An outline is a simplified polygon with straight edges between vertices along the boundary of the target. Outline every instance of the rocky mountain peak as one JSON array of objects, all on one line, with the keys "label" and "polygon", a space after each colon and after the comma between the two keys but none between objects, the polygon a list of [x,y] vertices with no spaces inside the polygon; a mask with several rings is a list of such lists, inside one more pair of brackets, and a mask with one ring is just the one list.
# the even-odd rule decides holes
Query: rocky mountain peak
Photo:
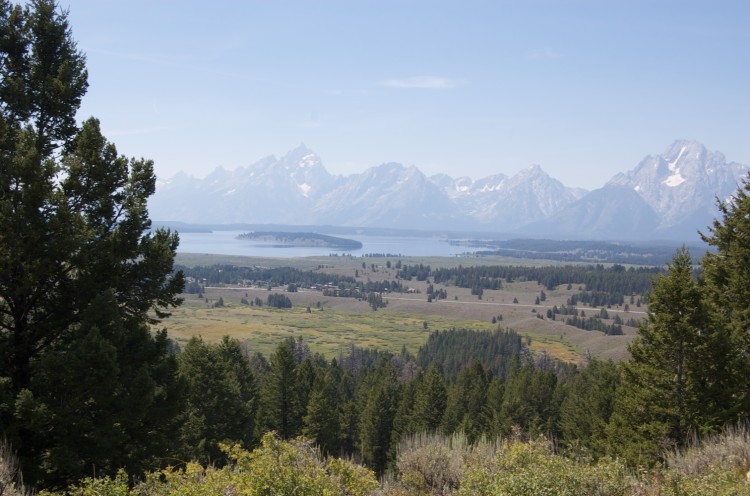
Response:
[{"label": "rocky mountain peak", "polygon": [[715,198],[729,198],[747,171],[747,166],[727,162],[722,153],[709,151],[700,143],[690,140],[677,140],[658,155],[649,155],[632,169],[614,176],[603,188],[590,192],[568,188],[535,163],[510,177],[498,173],[474,181],[468,177],[453,178],[442,173],[428,178],[416,167],[393,163],[385,163],[348,176],[331,176],[315,153],[302,143],[279,158],[269,156],[249,166],[231,171],[218,167],[202,180],[182,175],[159,181],[156,194],[149,205],[153,219],[205,223],[224,222],[314,224],[432,229],[486,230],[496,232],[510,232],[534,225],[544,234],[568,237],[620,236],[631,239],[653,236],[686,239],[707,226],[716,214]]}]

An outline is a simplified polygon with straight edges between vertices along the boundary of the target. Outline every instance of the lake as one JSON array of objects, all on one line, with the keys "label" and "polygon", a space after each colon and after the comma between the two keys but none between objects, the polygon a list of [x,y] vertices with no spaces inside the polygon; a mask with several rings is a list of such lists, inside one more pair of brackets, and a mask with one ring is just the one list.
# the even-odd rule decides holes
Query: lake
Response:
[{"label": "lake", "polygon": [[327,248],[314,247],[282,246],[269,242],[262,242],[255,240],[240,240],[235,237],[247,231],[214,231],[210,233],[196,233],[190,232],[180,233],[179,253],[198,253],[263,257],[289,258],[315,256],[327,256],[331,254],[350,254],[356,256],[376,253],[409,256],[454,256],[472,252],[477,249],[471,247],[452,244],[445,238],[396,236],[346,235],[340,237],[361,241],[363,249],[338,251]]}]

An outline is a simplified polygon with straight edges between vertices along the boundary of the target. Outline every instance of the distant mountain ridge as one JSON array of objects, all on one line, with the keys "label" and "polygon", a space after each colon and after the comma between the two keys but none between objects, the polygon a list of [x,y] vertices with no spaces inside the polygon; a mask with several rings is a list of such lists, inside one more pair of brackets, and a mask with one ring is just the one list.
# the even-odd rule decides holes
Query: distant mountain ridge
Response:
[{"label": "distant mountain ridge", "polygon": [[443,173],[427,178],[418,168],[394,163],[383,164],[349,176],[331,175],[314,152],[301,145],[280,158],[269,156],[251,165],[230,171],[219,167],[201,180],[182,173],[157,184],[157,190],[149,205],[152,219],[195,223],[231,223],[325,225],[455,231],[478,231],[573,239],[695,239],[697,229],[705,229],[716,214],[715,198],[726,199],[735,192],[749,166],[727,161],[721,152],[711,152],[695,141],[677,140],[663,154],[646,156],[633,170],[617,174],[601,188],[589,192],[578,188],[570,188],[550,176],[538,165],[533,165],[510,177],[498,174],[476,180],[466,177],[453,178]]}]

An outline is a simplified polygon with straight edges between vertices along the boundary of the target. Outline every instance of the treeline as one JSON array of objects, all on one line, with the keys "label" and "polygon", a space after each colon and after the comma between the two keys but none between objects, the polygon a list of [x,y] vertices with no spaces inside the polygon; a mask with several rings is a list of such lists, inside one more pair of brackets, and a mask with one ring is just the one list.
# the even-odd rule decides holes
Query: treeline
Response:
[{"label": "treeline", "polygon": [[201,281],[207,285],[260,284],[278,286],[293,284],[302,287],[331,284],[338,287],[351,286],[356,285],[356,281],[353,277],[312,271],[305,271],[289,267],[267,268],[240,266],[225,264],[217,264],[209,266],[203,266],[189,267],[177,264],[174,269],[176,273],[180,271],[187,277],[197,281]]},{"label": "treeline", "polygon": [[363,294],[386,292],[405,292],[402,281],[392,280],[358,282],[354,277],[313,271],[306,271],[288,267],[266,268],[216,264],[211,266],[204,266],[188,267],[179,265],[175,266],[175,272],[182,272],[189,281],[186,287],[186,292],[197,293],[201,291],[205,285],[234,285],[247,284],[267,286],[284,286],[295,288],[326,287],[329,291],[331,296],[347,296],[358,297]]},{"label": "treeline", "polygon": [[569,290],[575,285],[581,290],[570,305],[575,305],[577,301],[588,303],[592,306],[611,305],[621,305],[633,295],[639,295],[639,301],[644,298],[652,288],[651,279],[665,271],[659,267],[625,267],[617,264],[606,268],[602,264],[583,266],[574,265],[539,267],[509,266],[475,266],[433,269],[428,265],[419,264],[412,265],[404,264],[397,273],[398,278],[408,280],[413,278],[422,281],[432,278],[433,282],[471,289],[473,294],[481,295],[484,290],[493,290],[502,289],[503,281],[510,283],[517,281],[536,281],[548,290],[565,284]]},{"label": "treeline", "polygon": [[[186,386],[183,420],[172,454],[187,459],[216,463],[223,459],[218,442],[230,440],[252,449],[265,432],[274,431],[284,440],[303,435],[314,441],[325,454],[355,456],[378,473],[394,467],[399,439],[418,432],[464,433],[471,442],[481,437],[509,436],[514,433],[552,436],[564,441],[581,438],[578,428],[563,422],[570,414],[582,415],[576,402],[565,402],[567,393],[580,373],[575,366],[564,364],[543,355],[533,358],[517,333],[503,329],[491,332],[455,330],[433,333],[416,356],[350,348],[331,361],[311,352],[302,339],[283,340],[269,358],[244,350],[238,341],[227,338],[215,345],[194,337],[177,354],[178,374]],[[616,365],[597,363],[596,367],[616,376]],[[587,412],[594,418],[599,412]]]},{"label": "treeline", "polygon": [[440,268],[433,271],[426,267],[427,277],[432,277],[434,282],[470,288],[478,285],[486,289],[496,289],[501,286],[503,280],[508,282],[519,281],[536,281],[548,289],[567,284],[581,285],[588,291],[599,291],[626,295],[647,293],[651,288],[651,279],[655,274],[664,273],[663,269],[652,267],[626,268],[620,264],[607,267],[597,263],[597,265],[579,266],[574,265],[539,267],[509,266],[474,266],[450,268]]},{"label": "treeline", "polygon": [[498,329],[491,332],[481,332],[459,329],[452,329],[448,331],[436,331],[430,334],[425,344],[421,346],[416,356],[416,362],[421,368],[426,369],[431,365],[435,365],[442,373],[447,383],[453,383],[461,371],[470,363],[477,361],[495,376],[506,377],[513,357],[518,356],[529,359],[528,347],[524,345],[524,339],[512,329]]},{"label": "treeline", "polygon": [[612,319],[612,323],[608,324],[602,321],[610,319],[609,312],[604,308],[595,314],[587,318],[584,310],[579,311],[576,307],[562,305],[560,308],[555,305],[545,313],[549,320],[557,320],[558,315],[568,316],[561,320],[567,325],[573,326],[583,330],[595,330],[603,332],[608,335],[619,335],[623,334],[622,327],[624,325],[635,328],[639,327],[639,322],[633,318],[629,318],[626,322],[617,313]]},{"label": "treeline", "polygon": [[[548,240],[532,239],[514,239],[505,241],[469,241],[472,246],[491,248],[490,250],[477,251],[477,255],[498,255],[516,258],[552,260],[563,262],[582,262],[586,263],[601,262],[627,264],[660,266],[668,263],[678,245],[657,245],[641,246],[600,241]],[[700,259],[706,252],[706,246],[690,246],[689,250],[693,259]]]}]

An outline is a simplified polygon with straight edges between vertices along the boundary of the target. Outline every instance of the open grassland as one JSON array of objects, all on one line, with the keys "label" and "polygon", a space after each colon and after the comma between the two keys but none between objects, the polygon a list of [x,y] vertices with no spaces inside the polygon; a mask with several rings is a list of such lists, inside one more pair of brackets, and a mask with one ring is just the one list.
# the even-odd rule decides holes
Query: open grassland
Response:
[{"label": "open grassland", "polygon": [[[548,309],[566,304],[567,299],[578,291],[578,286],[547,289],[530,280],[507,283],[499,290],[485,290],[481,299],[471,294],[469,289],[434,284],[435,290],[446,289],[448,299],[427,302],[427,282],[413,280],[403,284],[412,289],[414,293],[393,293],[384,295],[388,307],[373,311],[366,302],[350,298],[325,296],[319,291],[302,289],[296,292],[286,292],[286,288],[228,287],[207,287],[201,299],[196,295],[184,295],[185,301],[163,324],[177,342],[185,342],[193,336],[200,336],[211,342],[228,335],[246,342],[251,350],[269,354],[283,338],[301,336],[313,350],[331,358],[353,343],[359,346],[399,352],[404,346],[413,353],[423,344],[431,331],[455,328],[490,330],[500,326],[530,337],[532,349],[539,354],[545,352],[564,361],[579,362],[585,354],[618,360],[627,357],[627,344],[635,334],[635,329],[623,326],[624,336],[607,336],[597,331],[585,331],[564,324],[559,316],[556,322],[545,317]],[[209,265],[219,263],[267,267],[286,266],[352,276],[363,282],[395,279],[395,269],[385,267],[389,259],[394,266],[397,258],[359,257],[316,257],[293,259],[232,257],[207,255],[181,255],[178,262],[187,265]],[[477,258],[401,257],[402,263],[449,267],[472,261],[495,265],[505,263],[520,265],[526,261]],[[264,302],[271,293],[284,293],[294,304],[293,309],[276,309],[244,304],[241,300],[253,301],[257,298]],[[621,308],[613,307],[607,310],[613,317],[616,312],[625,320],[645,317],[645,307],[626,312]],[[535,304],[542,289],[547,295],[546,301]],[[600,309],[580,307],[589,315],[595,315]],[[214,307],[220,297],[224,303],[224,307]]]},{"label": "open grassland", "polygon": [[374,312],[367,307],[360,312],[337,310],[324,306],[319,309],[314,307],[308,312],[306,306],[296,306],[291,309],[276,309],[243,305],[232,303],[225,307],[217,308],[186,306],[176,312],[168,322],[169,334],[179,342],[198,334],[208,341],[216,341],[226,334],[248,343],[250,349],[269,355],[282,339],[289,337],[303,337],[314,352],[319,352],[330,358],[337,356],[340,351],[355,343],[359,346],[399,352],[403,345],[413,353],[423,344],[432,329],[446,329],[456,326],[473,329],[488,330],[494,327],[490,323],[468,320],[457,320],[440,317],[431,317],[426,329],[424,325],[426,316],[385,311]]},{"label": "open grassland", "polygon": [[[363,261],[368,267],[372,264],[385,265],[387,260],[395,263],[398,259],[407,265],[420,264],[429,265],[433,268],[449,268],[458,266],[499,265],[546,266],[562,263],[558,261],[514,258],[513,257],[464,255],[449,257],[425,256],[392,257],[356,256],[346,255],[281,258],[277,257],[250,257],[234,255],[206,254],[196,253],[177,253],[176,264],[191,266],[221,264],[267,267],[291,267],[303,270],[312,270],[321,265],[327,265],[341,269],[353,269],[360,268]],[[588,265],[588,263],[570,262],[570,264]]]}]

